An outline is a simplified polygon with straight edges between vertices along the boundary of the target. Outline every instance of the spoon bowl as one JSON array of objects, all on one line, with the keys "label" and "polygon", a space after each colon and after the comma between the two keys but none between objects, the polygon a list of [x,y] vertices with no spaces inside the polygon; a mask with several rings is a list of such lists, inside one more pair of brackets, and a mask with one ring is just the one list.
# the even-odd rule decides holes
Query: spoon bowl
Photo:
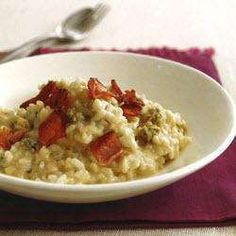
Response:
[{"label": "spoon bowl", "polygon": [[103,4],[99,4],[93,8],[86,8],[79,10],[72,14],[67,18],[60,24],[58,26],[56,29],[56,35],[60,38],[64,39],[64,38],[72,40],[77,41],[81,40],[88,36],[88,32],[90,32],[103,18],[106,14],[109,8],[105,5]]}]

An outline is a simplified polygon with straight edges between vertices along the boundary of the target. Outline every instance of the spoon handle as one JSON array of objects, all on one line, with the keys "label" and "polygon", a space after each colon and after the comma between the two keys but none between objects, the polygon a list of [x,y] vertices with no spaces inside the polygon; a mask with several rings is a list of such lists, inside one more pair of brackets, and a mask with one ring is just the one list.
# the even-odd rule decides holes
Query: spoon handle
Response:
[{"label": "spoon handle", "polygon": [[34,52],[35,50],[44,45],[45,47],[45,45],[49,46],[55,43],[59,38],[56,36],[52,34],[45,36],[41,36],[34,38],[23,44],[15,49],[14,49],[7,53],[6,54],[3,58],[0,59],[0,64],[3,63],[16,59],[22,58],[27,56]]}]

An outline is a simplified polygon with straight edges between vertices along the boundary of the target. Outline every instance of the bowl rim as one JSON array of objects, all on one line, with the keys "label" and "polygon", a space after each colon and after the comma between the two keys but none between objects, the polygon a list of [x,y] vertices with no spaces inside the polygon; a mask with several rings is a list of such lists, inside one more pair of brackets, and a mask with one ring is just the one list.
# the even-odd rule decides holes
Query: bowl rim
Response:
[{"label": "bowl rim", "polygon": [[28,61],[40,59],[44,58],[53,57],[57,57],[70,56],[71,54],[78,55],[87,54],[100,55],[123,56],[140,58],[152,60],[162,62],[173,65],[200,75],[198,78],[200,79],[204,79],[213,84],[216,88],[221,90],[229,102],[232,109],[232,126],[230,131],[228,135],[222,143],[212,152],[201,159],[194,162],[185,166],[169,172],[158,175],[153,175],[148,177],[122,182],[99,184],[70,184],[54,183],[39,181],[24,179],[0,173],[0,184],[4,183],[12,185],[16,185],[28,188],[38,189],[42,189],[50,191],[59,191],[82,192],[100,191],[100,192],[108,190],[120,190],[126,188],[134,188],[144,186],[148,186],[153,185],[159,183],[163,183],[167,180],[171,180],[178,179],[194,172],[205,166],[214,160],[224,152],[235,138],[236,130],[236,111],[235,106],[233,100],[228,92],[217,82],[205,73],[198,70],[192,67],[185,65],[181,63],[166,59],[154,56],[140,54],[127,52],[117,51],[104,51],[94,50],[92,51],[76,51],[53,53],[34,56],[8,62],[0,65],[0,69],[8,65]]}]

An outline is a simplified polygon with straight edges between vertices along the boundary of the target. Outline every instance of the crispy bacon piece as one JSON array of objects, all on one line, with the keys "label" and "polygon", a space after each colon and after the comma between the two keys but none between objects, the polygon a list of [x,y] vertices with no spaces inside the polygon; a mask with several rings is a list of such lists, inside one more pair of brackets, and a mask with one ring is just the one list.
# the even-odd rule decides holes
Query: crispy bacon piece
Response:
[{"label": "crispy bacon piece", "polygon": [[66,125],[68,121],[68,119],[64,112],[60,111],[53,111],[46,120],[40,124],[39,129],[39,140],[42,146],[48,146],[56,142],[57,140],[66,136]]},{"label": "crispy bacon piece", "polygon": [[109,99],[114,96],[113,95],[113,94],[107,90],[107,89],[100,81],[95,78],[90,78],[88,82],[88,97],[91,99],[101,98],[104,99]]},{"label": "crispy bacon piece", "polygon": [[137,104],[123,104],[121,107],[123,111],[124,116],[127,118],[133,118],[140,115],[141,114],[142,106],[141,106]]},{"label": "crispy bacon piece", "polygon": [[111,80],[111,91],[113,94],[113,95],[117,100],[117,101],[121,103],[123,101],[123,97],[124,95],[122,91],[115,80]]},{"label": "crispy bacon piece", "polygon": [[49,81],[47,85],[44,86],[41,90],[38,95],[28,100],[20,105],[21,108],[25,108],[29,106],[29,104],[34,103],[35,103],[39,100],[43,100],[45,101],[49,97],[52,92],[53,94],[56,88],[56,83],[52,81]]},{"label": "crispy bacon piece", "polygon": [[34,97],[26,101],[20,105],[20,108],[26,108],[31,104],[35,104],[39,99],[36,97],[38,96]]},{"label": "crispy bacon piece", "polygon": [[101,166],[108,166],[113,162],[111,161],[116,160],[120,158],[123,152],[123,148],[121,143],[115,132],[111,131],[98,138],[90,144],[90,149],[92,153],[95,157]]},{"label": "crispy bacon piece", "polygon": [[124,116],[125,116],[129,119],[139,115],[141,114],[142,106],[143,108],[144,104],[140,98],[139,100],[136,96],[135,90],[126,90],[124,94],[122,91],[115,80],[111,80],[111,91],[108,91],[107,89],[101,82],[94,78],[90,78],[88,82],[88,96],[90,99],[101,98],[105,99],[109,99],[113,96],[119,103],[121,108],[122,108]]},{"label": "crispy bacon piece", "polygon": [[50,95],[46,101],[45,99],[45,104],[49,106],[54,109],[59,109],[63,111],[67,111],[71,104],[71,96],[70,98],[69,94],[68,90],[67,90],[63,88],[58,88],[60,89],[56,89],[56,91],[51,96]]},{"label": "crispy bacon piece", "polygon": [[19,141],[25,136],[27,130],[23,129],[15,131],[7,130],[7,129],[5,130],[1,130],[0,133],[0,147],[7,150],[8,149],[10,149],[13,144]]},{"label": "crispy bacon piece", "polygon": [[128,118],[132,118],[136,116],[140,115],[142,108],[144,105],[144,103],[139,99],[136,96],[135,90],[126,90],[125,93],[122,92],[115,80],[112,80],[111,82],[112,86],[111,90],[115,97],[121,105],[121,107],[123,111],[124,116],[125,116]]},{"label": "crispy bacon piece", "polygon": [[121,105],[121,107],[123,111],[124,117],[125,115],[128,119],[130,118],[134,118],[132,117],[139,116],[141,114],[142,108],[144,105],[144,104],[141,99],[139,99],[137,98],[134,90],[126,90],[124,95],[123,96],[123,105]]},{"label": "crispy bacon piece", "polygon": [[65,111],[70,107],[71,103],[71,98],[69,94],[68,90],[67,90],[63,88],[58,88],[58,87],[54,81],[49,81],[47,85],[44,86],[36,97],[32,98],[25,102],[20,105],[21,108],[25,108],[29,106],[29,104],[34,103],[35,103],[39,100],[43,102],[47,105],[54,109],[60,109],[64,111]]},{"label": "crispy bacon piece", "polygon": [[135,90],[126,90],[124,95],[123,98],[124,96],[123,100],[125,104],[136,104],[142,106],[144,106],[144,104],[142,100],[137,98],[136,95]]}]

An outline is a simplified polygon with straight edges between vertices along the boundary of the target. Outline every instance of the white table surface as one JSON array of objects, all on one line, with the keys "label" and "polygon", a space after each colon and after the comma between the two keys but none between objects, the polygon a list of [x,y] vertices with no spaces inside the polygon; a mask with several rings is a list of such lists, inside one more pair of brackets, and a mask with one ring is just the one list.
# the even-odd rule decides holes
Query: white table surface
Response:
[{"label": "white table surface", "polygon": [[[111,5],[111,10],[104,21],[91,33],[90,37],[76,46],[86,46],[94,48],[108,48],[115,47],[121,49],[129,47],[133,48],[155,46],[168,46],[182,48],[187,48],[196,46],[201,47],[214,47],[216,51],[216,62],[218,65],[223,83],[236,102],[236,22],[235,18],[236,6],[236,0],[163,0],[105,0]],[[29,0],[0,0],[0,49],[5,50],[18,45],[31,38],[40,34],[52,31],[60,20],[78,8],[87,5],[92,5],[96,4],[97,0],[39,0],[35,1]],[[222,227],[176,229],[118,230],[120,229],[109,231],[103,230],[94,232],[84,231],[75,232],[71,231],[61,232],[37,230],[39,231],[21,230],[0,230],[0,235],[92,235],[114,235],[118,236],[123,235],[131,236],[135,235],[173,235],[177,236],[182,235],[228,235],[226,236],[236,235],[236,226]]]}]

